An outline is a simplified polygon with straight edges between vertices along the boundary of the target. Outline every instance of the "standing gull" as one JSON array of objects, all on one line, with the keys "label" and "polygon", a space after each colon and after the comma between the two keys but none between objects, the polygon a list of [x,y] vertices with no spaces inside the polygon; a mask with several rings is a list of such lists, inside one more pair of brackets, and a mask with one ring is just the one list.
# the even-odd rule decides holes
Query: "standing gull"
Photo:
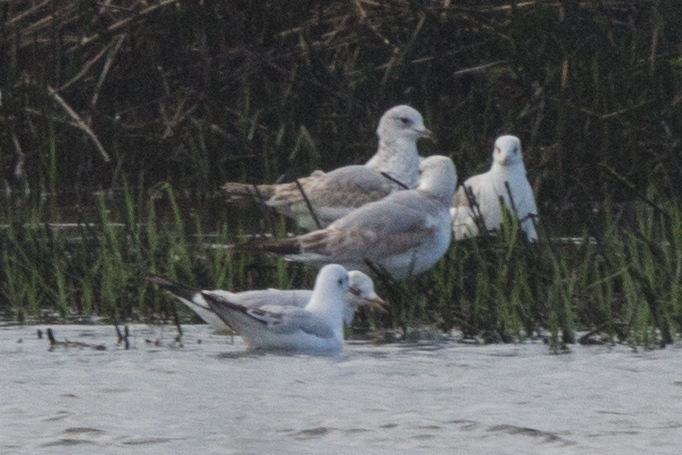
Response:
[{"label": "standing gull", "polygon": [[[263,290],[254,290],[234,293],[224,290],[210,290],[211,294],[247,308],[268,310],[272,307],[281,307],[304,308],[310,300],[313,294],[313,290],[281,290],[272,288]],[[231,327],[212,310],[202,295],[202,290],[189,288],[185,286],[156,275],[148,275],[146,279],[171,293],[181,302],[193,311],[219,334],[232,333]],[[344,305],[344,314],[343,318],[346,325],[351,325],[356,308],[367,305],[381,310],[386,303],[375,293],[374,284],[370,277],[359,271],[355,270],[348,272],[350,290],[343,295]]]},{"label": "standing gull", "polygon": [[451,222],[449,208],[455,191],[456,181],[455,166],[449,158],[442,156],[431,156],[423,160],[420,166],[421,178],[419,184],[415,189],[396,192],[379,201],[368,203],[334,222],[324,229],[287,239],[243,244],[242,249],[267,251],[285,255],[287,259],[319,265],[330,263],[339,263],[349,268],[367,270],[366,260],[383,269],[394,279],[399,280],[419,275],[433,266],[447,251],[451,237]]},{"label": "standing gull", "polygon": [[305,353],[325,353],[332,354],[340,352],[343,346],[343,314],[344,310],[343,295],[350,289],[348,273],[341,265],[331,264],[322,268],[318,274],[311,298],[304,308],[270,305],[268,309],[255,309],[232,302],[223,296],[207,291],[202,291],[202,296],[218,317],[240,334],[250,349],[284,350]]},{"label": "standing gull", "polygon": [[465,189],[469,189],[474,201],[478,206],[482,220],[486,230],[498,229],[503,220],[500,198],[502,198],[504,205],[514,216],[518,216],[521,228],[526,234],[530,241],[536,241],[538,237],[534,219],[537,215],[537,208],[533,192],[527,178],[521,150],[520,140],[516,136],[507,135],[496,138],[492,164],[489,171],[474,176],[467,179],[454,196],[453,206],[451,210],[454,238],[459,239],[480,235],[476,220],[476,210],[471,205]]},{"label": "standing gull", "polygon": [[[420,159],[416,144],[418,138],[431,136],[431,132],[425,128],[421,114],[416,110],[406,105],[400,105],[387,110],[381,118],[377,130],[379,141],[378,149],[374,156],[364,165],[351,165],[342,167],[327,173],[317,170],[307,177],[298,180],[322,227],[326,226],[364,204],[378,200],[397,190],[414,187],[419,179],[418,171]],[[296,219],[298,224],[306,230],[314,230],[318,227],[296,182],[290,183],[254,186],[248,184],[228,182],[221,188],[231,196],[240,197],[248,196],[264,202],[286,216]],[[383,173],[400,183],[385,177]]]}]

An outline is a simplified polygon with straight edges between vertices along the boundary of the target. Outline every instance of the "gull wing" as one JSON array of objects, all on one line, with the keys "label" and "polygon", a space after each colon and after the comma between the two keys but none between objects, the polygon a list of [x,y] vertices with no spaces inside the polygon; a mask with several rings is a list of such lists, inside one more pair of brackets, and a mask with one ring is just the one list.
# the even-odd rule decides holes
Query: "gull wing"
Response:
[{"label": "gull wing", "polygon": [[[363,206],[331,225],[327,229],[310,233],[299,237],[302,253],[315,253],[339,260],[365,258],[369,259],[386,257],[406,252],[421,245],[424,241],[433,236],[437,228],[438,210],[428,210],[431,203],[426,196],[410,204],[387,199]],[[393,195],[404,194],[418,199],[419,194],[408,195],[402,192]]]},{"label": "gull wing", "polygon": [[257,308],[251,308],[232,302],[220,295],[215,294],[205,290],[202,294],[213,310],[228,324],[233,324],[236,318],[246,323],[259,324],[265,329],[281,334],[292,334],[299,330],[321,338],[330,338],[334,336],[333,329],[318,317],[303,308],[269,306],[269,310]]}]

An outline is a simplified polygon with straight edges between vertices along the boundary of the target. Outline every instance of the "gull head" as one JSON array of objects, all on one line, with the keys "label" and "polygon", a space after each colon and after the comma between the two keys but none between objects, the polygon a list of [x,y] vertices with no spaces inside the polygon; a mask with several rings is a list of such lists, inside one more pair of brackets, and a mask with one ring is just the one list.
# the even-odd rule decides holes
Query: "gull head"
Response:
[{"label": "gull head", "polygon": [[420,180],[418,189],[424,191],[434,194],[439,199],[446,201],[448,207],[454,195],[457,182],[457,178],[455,166],[451,159],[447,157],[439,155],[433,155],[422,160],[420,167]]},{"label": "gull head", "polygon": [[493,161],[498,164],[507,167],[523,162],[520,140],[517,137],[510,135],[499,136],[496,140],[493,153]]},{"label": "gull head", "polygon": [[375,293],[374,284],[371,278],[362,272],[354,270],[349,272],[348,271],[350,288],[349,292],[354,296],[350,302],[353,307],[368,305],[373,309],[378,309],[384,311],[384,307],[387,303]]},{"label": "gull head", "polygon": [[321,269],[318,273],[315,284],[315,289],[324,289],[336,295],[340,296],[348,292],[350,288],[348,271],[343,266],[336,264],[328,264],[321,268]]},{"label": "gull head", "polygon": [[400,105],[392,108],[385,112],[380,119],[377,131],[378,138],[387,140],[404,139],[416,142],[420,137],[429,138],[432,136],[432,132],[425,127],[422,116],[416,109],[406,105]]}]

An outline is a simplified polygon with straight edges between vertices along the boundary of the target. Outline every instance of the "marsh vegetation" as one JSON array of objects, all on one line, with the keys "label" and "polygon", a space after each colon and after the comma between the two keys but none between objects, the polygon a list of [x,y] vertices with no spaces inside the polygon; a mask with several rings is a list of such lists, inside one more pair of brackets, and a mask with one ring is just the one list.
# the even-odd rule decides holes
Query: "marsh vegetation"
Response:
[{"label": "marsh vegetation", "polygon": [[680,159],[682,123],[682,19],[677,2],[595,2],[411,1],[407,0],[338,2],[123,0],[107,2],[43,0],[0,2],[0,177],[4,191],[0,199],[0,309],[8,320],[102,316],[114,322],[163,320],[176,316],[171,300],[153,291],[141,278],[149,270],[197,286],[234,288],[311,286],[315,271],[274,258],[232,252],[215,246],[238,242],[251,233],[282,235],[295,228],[286,220],[251,207],[227,208],[216,189],[225,181],[270,182],[367,160],[375,146],[374,129],[382,111],[407,102],[422,112],[437,141],[419,143],[422,154],[449,154],[457,165],[460,180],[487,169],[494,137],[513,133],[522,139],[526,166],[539,204],[541,242],[528,245],[510,220],[500,234],[454,243],[444,260],[422,277],[392,286],[379,280],[378,291],[393,302],[390,314],[360,318],[357,328],[458,328],[465,336],[505,342],[547,330],[555,344],[576,341],[575,330],[589,332],[581,341],[604,339],[652,346],[670,343],[682,330],[682,164]]}]

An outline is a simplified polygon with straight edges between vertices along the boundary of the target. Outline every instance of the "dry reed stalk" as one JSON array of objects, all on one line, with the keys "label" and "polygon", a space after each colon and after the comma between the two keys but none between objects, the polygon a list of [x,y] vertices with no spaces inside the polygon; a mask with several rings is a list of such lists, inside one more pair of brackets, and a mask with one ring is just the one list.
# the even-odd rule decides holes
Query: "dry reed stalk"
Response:
[{"label": "dry reed stalk", "polygon": [[[181,0],[162,0],[157,3],[142,10],[129,17],[127,17],[115,23],[108,26],[106,30],[110,33],[113,33],[130,24],[137,20],[139,20],[152,13],[166,6],[178,4]],[[88,37],[83,38],[79,43],[68,50],[67,53],[70,53],[95,41],[101,37],[101,34],[96,33]]]},{"label": "dry reed stalk", "polygon": [[48,94],[58,102],[58,103],[74,121],[77,127],[87,134],[91,139],[100,153],[100,154],[105,162],[110,162],[110,157],[100,142],[96,135],[83,119],[71,108],[55,90],[48,86]]},{"label": "dry reed stalk", "polygon": [[113,62],[113,61],[126,37],[126,34],[123,34],[118,37],[113,47],[110,51],[99,78],[90,103],[90,107],[94,110],[98,100],[100,91]]}]

